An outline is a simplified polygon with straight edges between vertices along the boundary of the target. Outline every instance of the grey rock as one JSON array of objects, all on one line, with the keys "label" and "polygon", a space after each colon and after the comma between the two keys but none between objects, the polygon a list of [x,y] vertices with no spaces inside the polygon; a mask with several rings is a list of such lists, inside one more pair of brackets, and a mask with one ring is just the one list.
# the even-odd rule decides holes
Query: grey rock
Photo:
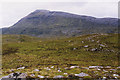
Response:
[{"label": "grey rock", "polygon": [[83,46],[86,48],[89,46],[87,45]]},{"label": "grey rock", "polygon": [[25,69],[25,67],[18,67],[20,68],[16,68],[19,69]]},{"label": "grey rock", "polygon": [[27,74],[26,73],[22,73],[17,77],[20,78],[26,78],[27,76]]},{"label": "grey rock", "polygon": [[79,68],[79,66],[72,66],[69,68]]},{"label": "grey rock", "polygon": [[87,74],[82,72],[78,74],[76,74],[74,75],[80,77],[89,76],[88,74]]},{"label": "grey rock", "polygon": [[54,77],[52,78],[63,78],[65,76],[59,75]]},{"label": "grey rock", "polygon": [[33,70],[37,72],[40,70],[38,69]]},{"label": "grey rock", "polygon": [[39,78],[46,78],[44,76],[38,75]]}]

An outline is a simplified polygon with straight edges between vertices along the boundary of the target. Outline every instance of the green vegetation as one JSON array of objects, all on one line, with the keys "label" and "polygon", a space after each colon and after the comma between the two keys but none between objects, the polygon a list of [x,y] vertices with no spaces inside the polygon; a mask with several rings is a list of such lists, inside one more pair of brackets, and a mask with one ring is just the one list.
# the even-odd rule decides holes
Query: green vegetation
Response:
[{"label": "green vegetation", "polygon": [[[2,74],[0,77],[5,78],[15,78],[13,77],[20,78],[18,77],[25,78],[78,78],[88,78],[92,80],[92,78],[96,78],[111,79],[120,79],[120,68],[118,60],[119,56],[118,45],[118,34],[114,34],[118,32],[118,30],[117,23],[118,25],[118,19],[114,18],[96,18],[88,16],[84,16],[78,15],[62,12],[51,11],[37,10],[22,19],[12,26],[8,28],[4,28],[0,29],[4,35],[2,37],[2,55],[3,53],[2,60]],[[38,37],[33,37],[33,36],[37,36]],[[27,36],[30,35],[32,36]]]},{"label": "green vegetation", "polygon": [[56,38],[57,39],[45,39],[33,37],[25,35],[3,35],[3,52],[2,63],[3,69],[10,69],[17,68],[21,66],[25,66],[29,68],[34,68],[45,65],[49,65],[68,66],[74,65],[85,66],[95,65],[108,66],[106,65],[114,66],[118,66],[118,35],[116,34],[92,34],[90,35],[82,35],[84,36],[65,38],[65,37],[60,39]]}]

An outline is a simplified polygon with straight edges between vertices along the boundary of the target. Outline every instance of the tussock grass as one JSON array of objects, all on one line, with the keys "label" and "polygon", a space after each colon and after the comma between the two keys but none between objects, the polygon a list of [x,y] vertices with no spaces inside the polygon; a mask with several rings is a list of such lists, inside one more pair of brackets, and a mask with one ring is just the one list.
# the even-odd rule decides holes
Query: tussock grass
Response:
[{"label": "tussock grass", "polygon": [[[109,65],[114,66],[118,66],[118,34],[92,34],[90,35],[85,35],[77,37],[71,37],[67,38],[63,37],[64,38],[46,39],[38,38],[25,35],[3,35],[3,55],[2,59],[3,63],[2,62],[3,69],[7,69],[16,68],[21,66],[25,66],[28,68],[33,68],[45,65],[55,65],[62,66],[77,65],[81,66],[100,65],[105,66]],[[96,51],[92,51],[90,50],[94,48],[95,48],[99,49]],[[102,46],[100,46],[100,44],[105,45],[104,47]],[[86,45],[88,45],[88,47],[83,47]],[[83,44],[82,42],[83,40]]]}]

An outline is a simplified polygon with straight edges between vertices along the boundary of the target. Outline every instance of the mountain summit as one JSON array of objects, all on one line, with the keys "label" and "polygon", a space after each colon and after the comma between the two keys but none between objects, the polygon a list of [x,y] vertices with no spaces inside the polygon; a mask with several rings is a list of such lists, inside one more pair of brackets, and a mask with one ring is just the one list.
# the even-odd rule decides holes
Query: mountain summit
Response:
[{"label": "mountain summit", "polygon": [[84,34],[101,33],[115,33],[117,32],[118,24],[118,19],[116,18],[97,18],[89,16],[78,15],[70,13],[56,11],[42,10],[35,10],[35,11],[31,13],[27,16],[23,18],[16,23],[12,26],[8,28],[3,28],[2,31],[3,34],[24,34],[29,35],[42,37],[59,36],[75,36]]}]

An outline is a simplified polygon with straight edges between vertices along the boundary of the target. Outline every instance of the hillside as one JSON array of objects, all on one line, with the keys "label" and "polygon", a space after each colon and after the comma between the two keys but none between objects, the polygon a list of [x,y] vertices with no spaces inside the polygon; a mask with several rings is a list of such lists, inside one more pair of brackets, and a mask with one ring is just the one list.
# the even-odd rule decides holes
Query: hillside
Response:
[{"label": "hillside", "polygon": [[118,19],[116,18],[97,18],[89,16],[79,15],[63,12],[52,11],[44,10],[36,10],[23,18],[16,23],[12,26],[8,28],[3,28],[2,31],[3,34],[23,34],[42,37],[46,37],[67,36],[78,36],[82,34],[86,34],[101,33],[116,33],[117,31],[118,25],[117,27],[118,21]]},{"label": "hillside", "polygon": [[[67,38],[65,37],[53,39],[46,39],[24,35],[3,35],[3,46],[2,48],[3,52],[2,61],[3,75],[7,75],[11,73],[19,72],[27,75],[28,78],[32,77],[33,78],[42,78],[40,77],[51,78],[55,77],[57,78],[61,77],[62,78],[71,78],[71,76],[77,78],[81,77],[88,78],[101,78],[106,77],[109,79],[115,79],[116,77],[113,75],[118,75],[116,78],[120,78],[120,72],[118,60],[118,54],[119,56],[118,49],[118,34],[90,34],[88,35],[84,35],[77,37],[71,37]],[[82,75],[84,74],[85,76]]]},{"label": "hillside", "polygon": [[[49,40],[38,38],[22,35],[3,35],[3,68],[15,68],[19,66],[20,65],[35,67],[41,64],[56,64],[61,65],[72,64],[84,66],[93,65],[104,65],[102,66],[110,65],[117,66],[118,64],[118,58],[117,60],[118,52],[118,39],[117,34],[112,34],[106,35],[98,34],[95,34],[91,35],[86,35],[78,37],[65,38],[59,39],[47,39]],[[26,62],[30,62],[28,63],[26,65]],[[14,64],[17,63],[16,65]],[[20,63],[19,61],[20,59]],[[30,57],[27,57],[28,56]]]},{"label": "hillside", "polygon": [[82,78],[91,80],[96,79],[120,79],[119,53],[119,49],[118,40],[119,42],[118,33],[118,19],[116,18],[97,18],[89,16],[79,15],[70,13],[54,11],[42,10],[36,10],[23,18],[16,23],[12,26],[8,28],[2,28],[2,72],[0,71],[2,74],[0,77],[5,78],[11,78],[16,77],[13,75],[17,75],[19,79],[20,78],[28,78],[28,80],[31,78],[64,78],[68,78],[68,80],[78,79]]}]

